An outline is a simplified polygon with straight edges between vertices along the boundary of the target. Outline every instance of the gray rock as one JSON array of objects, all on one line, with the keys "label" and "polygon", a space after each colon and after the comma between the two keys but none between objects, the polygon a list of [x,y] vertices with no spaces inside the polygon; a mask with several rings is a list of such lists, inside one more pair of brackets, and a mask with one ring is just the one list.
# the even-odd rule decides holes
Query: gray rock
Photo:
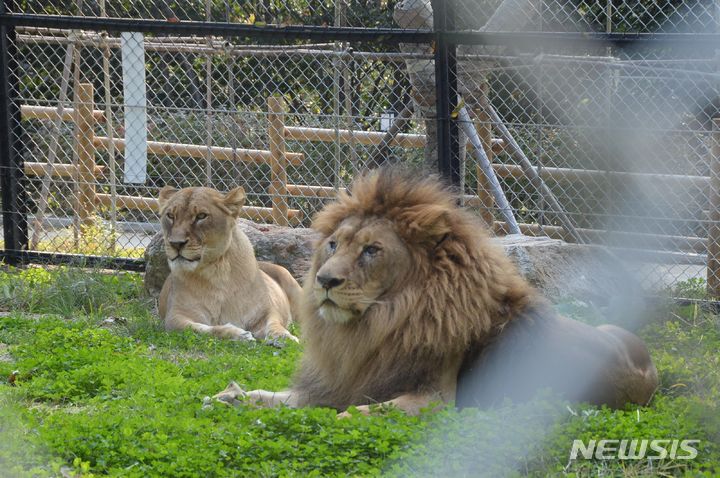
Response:
[{"label": "gray rock", "polygon": [[146,267],[144,279],[145,288],[148,294],[152,297],[158,297],[165,280],[170,272],[164,248],[162,233],[158,232],[151,240],[145,250],[144,256]]},{"label": "gray rock", "polygon": [[[606,249],[599,246],[571,244],[550,238],[510,235],[494,239],[517,264],[522,274],[548,298],[555,303],[573,299],[590,303],[597,307],[626,309],[627,302],[642,297],[641,289],[617,258]],[[317,235],[309,229],[258,224],[245,220],[238,220],[239,225],[253,244],[258,259],[278,264],[288,269],[295,278],[302,282],[309,268],[313,242]],[[146,265],[145,287],[150,295],[157,296],[169,272],[160,233],[152,239],[146,251]]]},{"label": "gray rock", "polygon": [[632,279],[620,260],[604,247],[569,243],[560,240],[543,237],[532,237],[520,235],[509,235],[495,239],[504,249],[506,253],[516,263],[524,277],[543,292],[545,296],[554,301],[562,300],[570,297],[600,304],[623,294],[640,292],[639,285]]},{"label": "gray rock", "polygon": [[518,235],[509,235],[495,239],[518,266],[524,277],[550,300],[555,303],[574,301],[599,310],[607,322],[620,323],[632,328],[633,322],[642,320],[646,306],[642,287],[638,281],[612,252],[602,246],[567,243],[563,241],[544,237],[533,237]]}]

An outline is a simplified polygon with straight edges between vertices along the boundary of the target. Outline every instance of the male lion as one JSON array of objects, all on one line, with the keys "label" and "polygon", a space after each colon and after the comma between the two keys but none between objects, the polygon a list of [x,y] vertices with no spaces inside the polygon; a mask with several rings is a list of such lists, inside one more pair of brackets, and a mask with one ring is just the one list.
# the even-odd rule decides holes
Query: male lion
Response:
[{"label": "male lion", "polygon": [[372,404],[391,404],[413,415],[433,402],[457,400],[459,405],[492,405],[506,397],[525,400],[547,385],[569,398],[620,407],[626,402],[647,403],[657,385],[657,374],[644,343],[631,333],[614,326],[593,327],[558,316],[522,277],[504,253],[490,242],[485,231],[474,216],[456,206],[455,197],[436,180],[392,168],[375,171],[355,181],[349,194],[344,194],[318,214],[312,226],[321,234],[304,288],[303,331],[306,342],[303,360],[291,390],[276,393],[260,390],[245,392],[233,383],[215,398],[232,404],[241,396],[265,405],[326,406],[342,411],[353,404],[366,414]]},{"label": "male lion", "polygon": [[300,286],[285,268],[272,264],[257,263],[251,243],[237,225],[237,218],[245,201],[245,194],[243,188],[236,188],[225,195],[213,189],[200,187],[178,190],[166,186],[159,194],[161,221],[165,248],[171,272],[163,286],[159,299],[159,312],[168,330],[178,330],[187,328],[221,337],[243,340],[261,338],[298,340],[285,328],[291,320],[291,310],[301,295]]}]

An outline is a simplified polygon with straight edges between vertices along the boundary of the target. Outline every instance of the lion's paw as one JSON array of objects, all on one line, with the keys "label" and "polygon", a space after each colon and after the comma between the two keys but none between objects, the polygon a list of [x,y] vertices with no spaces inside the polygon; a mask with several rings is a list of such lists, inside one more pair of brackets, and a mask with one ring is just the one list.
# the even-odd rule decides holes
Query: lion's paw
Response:
[{"label": "lion's paw", "polygon": [[212,397],[216,401],[228,405],[232,406],[236,406],[240,403],[240,399],[246,398],[248,395],[236,382],[232,381],[225,389]]},{"label": "lion's paw", "polygon": [[337,414],[336,419],[346,419],[351,418],[355,415],[361,414],[359,415],[370,416],[371,412],[370,406],[366,405],[354,407],[359,413],[351,413],[347,410],[341,413]]}]

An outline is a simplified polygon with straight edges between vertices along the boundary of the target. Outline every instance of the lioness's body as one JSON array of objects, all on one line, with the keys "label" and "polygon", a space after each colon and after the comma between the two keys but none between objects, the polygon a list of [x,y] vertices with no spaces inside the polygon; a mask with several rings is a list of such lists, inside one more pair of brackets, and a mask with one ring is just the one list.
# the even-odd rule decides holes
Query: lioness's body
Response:
[{"label": "lioness's body", "polygon": [[462,368],[461,401],[466,404],[493,405],[499,397],[526,399],[539,388],[549,386],[571,398],[618,406],[628,401],[646,404],[657,384],[657,374],[642,341],[629,332],[609,326],[595,328],[559,317],[523,278],[504,252],[492,244],[475,217],[455,206],[454,197],[435,180],[390,169],[372,173],[354,182],[351,195],[342,194],[316,216],[313,226],[321,235],[304,288],[303,330],[306,341],[303,360],[291,390],[277,393],[258,390],[246,393],[234,383],[216,397],[229,402],[243,395],[268,405],[327,406],[342,410],[353,404],[366,413],[372,404],[392,404],[412,414],[434,401],[454,401]]},{"label": "lioness's body", "polygon": [[292,319],[291,303],[300,295],[300,287],[284,268],[271,264],[257,262],[252,245],[236,223],[237,215],[245,198],[241,190],[236,190],[225,196],[214,190],[206,188],[188,188],[179,191],[168,189],[161,190],[161,213],[166,250],[171,271],[162,289],[159,300],[159,312],[168,330],[179,330],[187,328],[221,337],[246,340],[272,338],[286,338],[298,340],[285,329]]}]

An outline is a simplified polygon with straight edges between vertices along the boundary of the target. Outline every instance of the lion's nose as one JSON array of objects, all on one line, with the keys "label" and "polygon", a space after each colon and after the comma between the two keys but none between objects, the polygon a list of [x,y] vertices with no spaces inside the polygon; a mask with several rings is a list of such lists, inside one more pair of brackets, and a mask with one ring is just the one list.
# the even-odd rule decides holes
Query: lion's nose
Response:
[{"label": "lion's nose", "polygon": [[188,240],[174,241],[171,240],[170,242],[171,246],[175,248],[178,252],[188,243]]},{"label": "lion's nose", "polygon": [[318,275],[316,278],[317,282],[324,288],[327,290],[337,287],[344,283],[344,279],[334,277]]}]

